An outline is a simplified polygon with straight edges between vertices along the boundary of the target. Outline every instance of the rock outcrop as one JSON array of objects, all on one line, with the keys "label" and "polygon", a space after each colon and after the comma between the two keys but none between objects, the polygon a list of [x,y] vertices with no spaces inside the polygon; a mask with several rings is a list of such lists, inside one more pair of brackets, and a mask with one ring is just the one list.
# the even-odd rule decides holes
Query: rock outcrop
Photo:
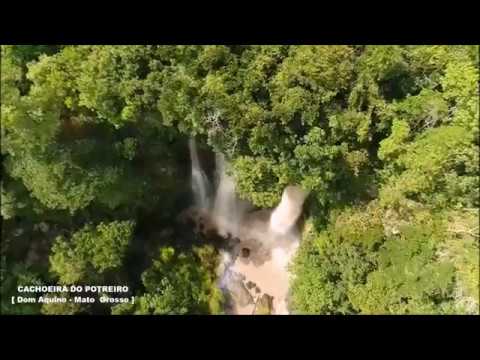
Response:
[{"label": "rock outcrop", "polygon": [[273,308],[273,297],[267,294],[263,294],[257,301],[254,313],[256,315],[268,315],[272,314]]}]

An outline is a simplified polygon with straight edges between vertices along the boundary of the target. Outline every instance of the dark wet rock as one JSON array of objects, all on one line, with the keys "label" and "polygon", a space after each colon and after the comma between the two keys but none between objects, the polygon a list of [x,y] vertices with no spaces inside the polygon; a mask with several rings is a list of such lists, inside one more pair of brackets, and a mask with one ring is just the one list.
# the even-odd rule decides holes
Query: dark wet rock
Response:
[{"label": "dark wet rock", "polygon": [[160,231],[159,236],[161,238],[166,238],[170,237],[174,234],[174,230],[171,228],[167,228]]},{"label": "dark wet rock", "polygon": [[264,247],[259,247],[254,254],[250,258],[252,262],[255,266],[260,266],[271,259],[271,251],[268,249]]},{"label": "dark wet rock", "polygon": [[259,315],[268,315],[272,313],[273,307],[273,297],[267,294],[263,294],[257,301],[255,309],[254,314]]},{"label": "dark wet rock", "polygon": [[33,225],[35,226],[32,228],[36,231],[40,231],[44,233],[48,232],[50,228],[50,227],[46,222],[42,222],[38,224]]},{"label": "dark wet rock", "polygon": [[205,233],[205,237],[209,240],[216,241],[223,240],[217,233],[217,232],[211,229],[209,229],[204,232]]},{"label": "dark wet rock", "polygon": [[243,283],[244,278],[245,277],[239,274],[234,274],[236,275],[232,275],[226,289],[228,292],[228,297],[232,299],[234,302],[240,306],[246,306],[253,303],[253,297]]},{"label": "dark wet rock", "polygon": [[15,229],[13,233],[14,236],[17,237],[18,237],[24,234],[25,230],[24,232],[24,229],[17,228],[19,229]]},{"label": "dark wet rock", "polygon": [[241,255],[242,253],[242,257],[247,258],[250,256],[250,249],[246,248],[242,248]]},{"label": "dark wet rock", "polygon": [[194,229],[195,227],[195,221],[192,219],[187,219],[185,222],[185,224],[187,228],[191,228]]}]

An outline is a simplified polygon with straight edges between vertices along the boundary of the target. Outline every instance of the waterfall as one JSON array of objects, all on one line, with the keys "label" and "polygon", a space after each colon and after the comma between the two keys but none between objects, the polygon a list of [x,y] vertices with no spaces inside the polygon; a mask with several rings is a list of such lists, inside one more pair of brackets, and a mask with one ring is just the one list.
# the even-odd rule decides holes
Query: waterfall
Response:
[{"label": "waterfall", "polygon": [[212,214],[220,234],[226,236],[228,232],[233,236],[238,236],[239,231],[239,227],[243,217],[249,206],[247,202],[240,200],[235,193],[235,185],[234,180],[227,172],[226,168],[228,165],[223,154],[218,153],[216,156],[217,180],[217,189]]},{"label": "waterfall", "polygon": [[191,177],[191,184],[196,206],[203,209],[208,209],[210,205],[209,202],[208,191],[209,185],[208,180],[203,170],[202,170],[198,156],[198,153],[195,140],[192,137],[189,141],[189,145],[191,160]]},{"label": "waterfall", "polygon": [[273,211],[270,218],[270,228],[274,233],[285,234],[294,226],[302,211],[303,202],[308,194],[299,187],[297,186],[287,186],[283,192],[281,202]]},{"label": "waterfall", "polygon": [[[194,138],[189,141],[192,166],[192,188],[195,199],[195,208],[203,210],[203,214],[222,237],[231,239],[226,241],[227,248],[220,250],[221,259],[218,268],[218,285],[232,300],[229,311],[235,314],[253,314],[256,304],[262,294],[270,296],[272,300],[270,311],[274,314],[288,314],[287,302],[289,281],[288,265],[299,245],[300,236],[296,223],[301,214],[304,201],[308,194],[297,186],[287,186],[277,207],[273,210],[265,209],[251,211],[253,206],[248,202],[240,199],[236,192],[235,180],[228,173],[229,165],[223,154],[216,153],[215,199],[210,198],[209,182],[201,167]],[[243,255],[245,249],[247,255]]]}]

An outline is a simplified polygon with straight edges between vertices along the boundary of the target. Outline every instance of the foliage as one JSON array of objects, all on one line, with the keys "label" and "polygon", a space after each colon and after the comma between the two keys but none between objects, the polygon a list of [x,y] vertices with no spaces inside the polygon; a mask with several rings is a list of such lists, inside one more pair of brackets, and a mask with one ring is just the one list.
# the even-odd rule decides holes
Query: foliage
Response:
[{"label": "foliage", "polygon": [[403,230],[400,238],[390,238],[383,244],[378,253],[377,269],[368,275],[366,283],[356,285],[352,290],[350,298],[354,307],[364,314],[400,314],[441,313],[448,312],[451,307],[451,293],[453,285],[453,267],[450,263],[435,262],[435,246],[432,239],[433,233],[424,228],[414,226]]},{"label": "foliage", "polygon": [[[292,304],[294,311],[312,313],[478,313],[478,231],[472,220],[479,207],[479,45],[367,45],[247,45],[90,45],[2,45],[0,76],[2,181],[1,192],[2,237],[6,244],[2,296],[29,270],[48,283],[126,281],[135,291],[137,303],[113,306],[113,313],[220,313],[221,298],[214,279],[215,250],[204,247],[196,248],[174,231],[171,242],[154,235],[171,229],[179,210],[189,205],[189,179],[188,138],[195,137],[201,150],[224,153],[230,164],[239,196],[264,209],[276,206],[286,185],[298,184],[310,193],[305,205],[305,217],[310,225],[293,269]],[[50,245],[46,254],[39,254],[40,271],[17,267],[25,262],[28,251],[41,241]],[[41,308],[46,313],[77,313],[79,309],[52,304]],[[51,229],[40,234],[32,229],[47,222]],[[145,249],[162,248],[159,258]],[[25,304],[25,312],[41,311]]]},{"label": "foliage", "polygon": [[[11,304],[11,296],[15,297],[23,295],[17,292],[18,286],[43,285],[44,283],[41,274],[24,264],[18,263],[7,266],[6,259],[3,255],[2,260],[1,296],[1,306],[0,313],[7,315],[29,315],[38,314],[40,307],[38,303]],[[28,296],[32,294],[24,294]]]},{"label": "foliage", "polygon": [[43,303],[41,309],[41,313],[45,315],[73,315],[83,313],[88,309],[82,304],[75,302],[71,296],[65,296],[65,294],[51,293],[45,296],[46,299],[51,299],[55,297],[55,296],[60,297],[64,297],[68,300],[65,303],[61,302],[47,302]]},{"label": "foliage", "polygon": [[348,297],[354,285],[365,281],[367,275],[375,268],[377,255],[374,250],[384,241],[383,230],[378,210],[374,205],[368,209],[357,209],[346,212],[337,217],[333,216],[331,223],[325,231],[317,233],[312,224],[307,227],[308,231],[304,237],[303,243],[295,259],[292,269],[296,275],[292,285],[292,308],[294,312],[317,314],[347,314],[356,312]]},{"label": "foliage", "polygon": [[311,227],[292,267],[296,275],[292,285],[292,307],[295,312],[317,314],[429,314],[478,313],[478,227],[474,227],[473,216],[466,222],[462,218],[465,214],[455,212],[448,214],[440,213],[432,216],[428,211],[416,209],[406,222],[397,219],[398,232],[388,234],[383,230],[387,228],[386,216],[374,202],[366,208],[344,210],[338,217],[333,217],[327,229],[318,233]]},{"label": "foliage", "polygon": [[63,284],[72,284],[98,278],[97,274],[101,274],[108,270],[114,270],[119,268],[122,264],[131,239],[134,226],[132,221],[100,223],[95,227],[88,224],[78,231],[73,233],[72,237],[68,240],[61,236],[57,237],[52,247],[50,259],[51,271],[59,277],[59,282]]},{"label": "foliage", "polygon": [[438,255],[440,259],[452,263],[455,268],[456,286],[454,294],[455,298],[457,311],[468,313],[478,314],[479,303],[480,265],[478,261],[479,249],[480,242],[479,241],[478,210],[473,211],[451,212],[446,214],[443,220],[446,230],[446,241],[442,243],[439,249]]},{"label": "foliage", "polygon": [[112,310],[112,314],[123,314],[127,313],[142,314],[204,314],[208,313],[216,314],[221,312],[222,294],[215,284],[216,278],[215,272],[217,264],[216,253],[213,247],[207,245],[200,247],[194,247],[191,252],[183,252],[177,251],[172,247],[164,247],[160,249],[160,254],[153,262],[152,266],[142,274],[142,280],[147,292],[137,298],[135,304],[122,304],[115,306]]}]

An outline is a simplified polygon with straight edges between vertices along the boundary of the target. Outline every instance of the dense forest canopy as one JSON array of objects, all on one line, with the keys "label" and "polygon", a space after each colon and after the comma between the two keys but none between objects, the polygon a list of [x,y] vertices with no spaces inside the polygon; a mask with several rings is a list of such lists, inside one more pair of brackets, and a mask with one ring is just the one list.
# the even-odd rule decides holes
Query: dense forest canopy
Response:
[{"label": "dense forest canopy", "polygon": [[[261,209],[277,206],[286,185],[297,184],[310,193],[304,206],[303,240],[291,267],[292,277],[290,309],[296,314],[479,314],[479,46],[218,46],[128,46],[6,45],[1,47],[1,144],[2,166],[1,195],[2,237],[1,270],[2,313],[49,314],[221,314],[224,300],[216,282],[217,248],[209,242],[191,238],[171,224],[190,198],[188,140],[194,136],[202,150],[223,153],[231,164],[239,195]],[[20,284],[113,284],[128,284],[136,304],[38,304],[12,305],[9,300]]]}]

